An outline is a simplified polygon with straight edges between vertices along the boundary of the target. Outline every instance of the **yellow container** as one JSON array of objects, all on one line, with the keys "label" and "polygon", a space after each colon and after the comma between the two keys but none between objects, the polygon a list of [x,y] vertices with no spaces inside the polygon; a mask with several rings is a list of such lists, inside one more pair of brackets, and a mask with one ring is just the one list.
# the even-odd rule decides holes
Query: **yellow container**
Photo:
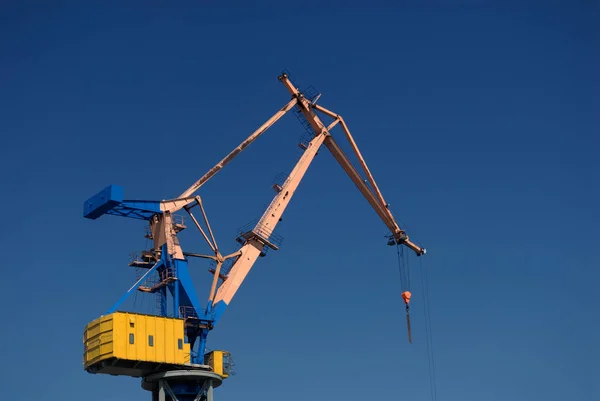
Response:
[{"label": "yellow container", "polygon": [[214,373],[218,374],[225,379],[231,374],[231,370],[232,366],[230,353],[226,351],[219,350],[215,350],[205,354],[205,364],[211,367]]},{"label": "yellow container", "polygon": [[190,346],[184,340],[184,321],[180,319],[122,312],[116,312],[97,319],[88,324],[84,333],[84,369],[96,373],[104,373],[139,377],[152,370],[154,365],[162,364],[183,365],[189,364],[190,354]]}]

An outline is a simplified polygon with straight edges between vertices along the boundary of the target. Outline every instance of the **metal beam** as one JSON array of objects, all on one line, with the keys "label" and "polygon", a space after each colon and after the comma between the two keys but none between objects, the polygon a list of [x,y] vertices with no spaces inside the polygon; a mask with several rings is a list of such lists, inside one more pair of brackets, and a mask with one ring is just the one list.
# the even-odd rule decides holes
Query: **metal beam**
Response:
[{"label": "metal beam", "polygon": [[[368,167],[364,158],[361,153],[344,120],[342,117],[328,110],[321,106],[314,104],[312,107],[322,112],[339,121],[345,134],[347,138],[350,143],[353,150],[359,160],[359,162],[365,173],[375,193],[382,205],[388,205],[384,198],[375,181]],[[388,212],[392,218],[391,213],[388,208]]]},{"label": "metal beam", "polygon": [[[297,188],[308,169],[325,137],[324,133],[313,138],[283,185],[281,190],[274,198],[252,232],[265,232],[268,234],[272,233],[293,196]],[[224,309],[229,303],[239,288],[259,256],[264,245],[260,240],[255,237],[250,237],[244,244],[240,250],[242,256],[233,264],[227,279],[217,290],[214,301],[215,308],[215,323],[217,322]]]},{"label": "metal beam", "polygon": [[106,314],[110,314],[116,311],[119,306],[140,286],[145,279],[150,273],[155,271],[159,266],[163,264],[163,260],[161,259],[154,264],[154,266],[147,270],[145,274],[133,285],[127,291],[112,307],[107,310]]},{"label": "metal beam", "polygon": [[392,218],[391,219],[384,206],[377,200],[372,192],[364,182],[362,177],[346,156],[343,151],[335,141],[332,136],[328,136],[325,141],[324,145],[328,148],[334,157],[354,183],[389,229],[393,232],[397,230],[398,228]]},{"label": "metal beam", "polygon": [[206,182],[248,146],[253,142],[269,128],[297,103],[297,99],[294,98],[276,113],[229,154],[184,192],[177,198],[186,198],[195,192]]},{"label": "metal beam", "polygon": [[[324,144],[331,152],[363,194],[392,233],[397,242],[404,244],[414,251],[418,255],[424,254],[425,250],[410,241],[405,232],[399,227],[387,205],[387,204],[375,182],[375,181],[350,132],[342,117],[337,114],[330,111],[325,108],[309,102],[293,84],[285,73],[278,77],[287,88],[291,95],[299,100],[298,106],[306,119],[317,134],[324,133],[326,137]],[[334,118],[334,122],[329,126],[333,128],[338,120],[354,151],[357,156],[371,186],[372,190],[365,184],[360,174],[354,167],[348,158],[336,143],[323,123],[313,109],[320,111],[329,116]]]}]

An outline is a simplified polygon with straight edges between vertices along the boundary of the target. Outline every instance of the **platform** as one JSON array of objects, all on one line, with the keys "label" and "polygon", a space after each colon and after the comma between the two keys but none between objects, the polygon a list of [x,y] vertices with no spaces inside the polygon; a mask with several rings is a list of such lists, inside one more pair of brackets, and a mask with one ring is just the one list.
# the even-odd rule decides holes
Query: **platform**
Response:
[{"label": "platform", "polygon": [[187,400],[214,401],[213,390],[221,385],[223,379],[218,375],[211,372],[199,370],[172,370],[151,375],[142,379],[142,388],[148,391],[152,392],[152,401],[182,400]]},{"label": "platform", "polygon": [[86,368],[86,372],[94,374],[104,374],[134,377],[146,377],[150,375],[167,371],[177,370],[198,371],[213,374],[209,365],[182,365],[176,364],[129,360],[116,358],[109,358],[98,362]]}]

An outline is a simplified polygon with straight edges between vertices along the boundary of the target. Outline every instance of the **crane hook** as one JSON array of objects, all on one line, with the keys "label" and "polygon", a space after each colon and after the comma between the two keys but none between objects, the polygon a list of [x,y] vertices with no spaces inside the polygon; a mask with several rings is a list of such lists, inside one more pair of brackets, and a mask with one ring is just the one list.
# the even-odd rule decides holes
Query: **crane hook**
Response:
[{"label": "crane hook", "polygon": [[403,291],[401,295],[406,305],[406,309],[408,313],[409,307],[410,299],[412,295],[410,292],[411,291]]}]

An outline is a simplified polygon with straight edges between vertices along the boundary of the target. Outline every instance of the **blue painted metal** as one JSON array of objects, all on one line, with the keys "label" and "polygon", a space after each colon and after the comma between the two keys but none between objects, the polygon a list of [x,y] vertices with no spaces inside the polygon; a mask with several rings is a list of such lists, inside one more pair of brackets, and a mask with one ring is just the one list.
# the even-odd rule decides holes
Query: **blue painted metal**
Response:
[{"label": "blue painted metal", "polygon": [[121,298],[106,311],[106,314],[114,313],[131,294],[137,290],[144,281],[145,278],[150,276],[150,274],[159,268],[164,262],[160,260],[151,268],[131,287],[129,289]]},{"label": "blue painted metal", "polygon": [[228,305],[224,301],[220,301],[212,307],[212,317],[215,323],[218,321],[224,312]]},{"label": "blue painted metal", "polygon": [[200,364],[204,363],[204,355],[206,346],[206,342],[209,330],[207,329],[202,329],[199,334],[199,338],[200,340],[198,349],[202,351],[195,355],[195,361]]},{"label": "blue painted metal", "polygon": [[156,214],[161,212],[160,206],[161,202],[157,201],[123,200],[123,191],[122,187],[115,185],[110,185],[89,199],[84,204],[84,218],[96,219],[105,214],[134,218],[136,219],[149,220]]},{"label": "blue painted metal", "polygon": [[84,204],[84,208],[83,212],[85,218],[96,219],[119,205],[123,202],[123,188],[115,185],[110,185],[87,200]]},{"label": "blue painted metal", "polygon": [[[116,312],[128,298],[133,293],[152,277],[152,283],[157,286],[152,291],[158,299],[157,315],[186,319],[186,340],[190,345],[191,351],[190,355],[192,363],[204,364],[204,355],[208,333],[215,323],[212,314],[203,309],[200,302],[189,271],[187,258],[175,259],[168,252],[168,248],[165,243],[161,248],[161,258],[116,302],[107,310],[106,314]],[[156,216],[162,214],[161,207],[162,201],[134,200],[123,200],[123,188],[115,185],[110,185],[84,202],[83,217],[96,220],[103,215],[111,215],[151,221]]]},{"label": "blue painted metal", "polygon": [[[180,289],[181,285],[177,282],[174,286],[174,290],[172,294],[173,296],[173,310],[174,316],[179,316],[179,312],[180,300],[179,301],[180,293]],[[179,268],[176,268],[176,277],[178,274]]]},{"label": "blue painted metal", "polygon": [[187,260],[176,260],[177,267],[178,273],[178,280],[184,293],[180,297],[179,301],[181,306],[192,306],[195,311],[199,317],[204,317],[204,311],[201,306],[200,302],[195,289],[193,283],[192,279],[189,273],[188,263]]}]

